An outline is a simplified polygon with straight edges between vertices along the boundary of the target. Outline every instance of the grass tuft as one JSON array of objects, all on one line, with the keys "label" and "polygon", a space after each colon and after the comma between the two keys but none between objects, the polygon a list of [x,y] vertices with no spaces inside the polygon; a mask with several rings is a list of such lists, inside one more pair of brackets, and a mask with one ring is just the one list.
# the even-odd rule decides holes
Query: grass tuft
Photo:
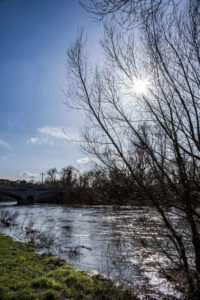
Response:
[{"label": "grass tuft", "polygon": [[84,272],[82,272],[67,264],[62,260],[58,258],[50,256],[39,256],[32,247],[28,245],[14,241],[9,237],[0,234],[0,300],[61,300],[65,299],[80,300],[136,300],[136,297],[132,296],[128,291],[115,287],[111,281],[102,279],[98,276],[91,277]]}]

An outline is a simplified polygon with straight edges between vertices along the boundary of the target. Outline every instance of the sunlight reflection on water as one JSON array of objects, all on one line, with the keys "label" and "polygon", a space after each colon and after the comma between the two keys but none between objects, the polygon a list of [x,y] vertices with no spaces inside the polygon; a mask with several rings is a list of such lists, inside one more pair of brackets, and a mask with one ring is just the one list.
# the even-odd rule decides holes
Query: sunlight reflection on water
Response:
[{"label": "sunlight reflection on water", "polygon": [[[58,255],[79,268],[88,271],[97,271],[118,281],[125,282],[133,286],[137,286],[141,287],[147,283],[147,277],[153,286],[160,284],[158,275],[154,268],[153,263],[149,269],[145,269],[145,263],[148,265],[149,260],[155,261],[155,248],[152,241],[152,247],[154,251],[146,257],[139,241],[141,237],[145,240],[151,241],[158,233],[155,224],[160,225],[160,220],[157,214],[154,210],[149,208],[133,207],[126,206],[118,208],[113,206],[85,207],[78,208],[55,205],[43,205],[21,206],[9,205],[1,203],[0,205],[1,211],[5,210],[18,213],[15,226],[8,228],[0,228],[1,231],[19,240],[25,240],[25,235],[23,229],[32,224],[33,229],[45,233],[50,236],[54,242],[51,250],[54,254]],[[140,222],[146,217],[148,221],[145,224]],[[76,249],[80,250],[76,252],[69,252],[69,249]],[[165,290],[161,283],[160,290]],[[140,263],[144,264],[142,268]]]}]

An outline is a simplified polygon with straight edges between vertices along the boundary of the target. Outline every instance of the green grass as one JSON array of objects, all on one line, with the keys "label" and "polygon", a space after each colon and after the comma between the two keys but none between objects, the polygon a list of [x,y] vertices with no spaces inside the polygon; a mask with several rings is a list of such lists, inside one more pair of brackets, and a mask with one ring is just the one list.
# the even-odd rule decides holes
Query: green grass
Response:
[{"label": "green grass", "polygon": [[9,237],[0,234],[0,300],[64,300],[68,299],[79,300],[83,299],[88,300],[125,300],[136,299],[135,297],[131,296],[129,292],[115,287],[111,281],[103,279],[98,276],[91,277],[87,274],[78,270],[55,257],[49,256],[39,256],[32,247],[28,245],[14,241]]}]

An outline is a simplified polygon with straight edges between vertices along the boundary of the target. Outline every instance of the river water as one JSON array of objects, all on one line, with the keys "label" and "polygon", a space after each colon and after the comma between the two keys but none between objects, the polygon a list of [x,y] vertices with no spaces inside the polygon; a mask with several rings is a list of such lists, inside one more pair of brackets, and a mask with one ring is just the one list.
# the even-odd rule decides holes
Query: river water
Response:
[{"label": "river water", "polygon": [[[0,214],[8,210],[11,214],[16,213],[15,225],[10,227],[1,226],[0,231],[13,237],[18,240],[27,241],[27,232],[35,233],[39,232],[43,234],[44,245],[48,248],[51,253],[58,255],[79,268],[86,271],[93,272],[98,272],[117,281],[122,282],[135,288],[139,291],[147,287],[152,286],[147,293],[155,295],[160,292],[166,294],[174,294],[173,288],[165,279],[161,278],[157,270],[158,264],[164,260],[157,250],[154,240],[158,233],[158,229],[161,225],[159,217],[156,212],[152,209],[144,207],[134,207],[126,206],[120,207],[110,206],[70,207],[58,205],[43,205],[19,206],[10,203],[0,203]],[[44,247],[40,251],[44,251]],[[161,299],[160,296],[156,299]]]}]

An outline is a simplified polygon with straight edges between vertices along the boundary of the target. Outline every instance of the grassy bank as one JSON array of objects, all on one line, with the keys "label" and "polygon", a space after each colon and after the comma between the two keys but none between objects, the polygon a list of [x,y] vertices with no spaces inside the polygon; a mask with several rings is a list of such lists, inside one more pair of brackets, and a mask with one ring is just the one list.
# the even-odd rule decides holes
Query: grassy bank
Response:
[{"label": "grassy bank", "polygon": [[131,297],[128,292],[115,287],[110,281],[102,279],[98,276],[91,277],[85,273],[77,270],[59,259],[51,256],[39,256],[30,245],[28,245],[14,241],[9,237],[0,234],[0,300],[7,300],[61,300],[74,299],[78,300],[82,299],[89,300],[123,300],[136,299],[135,297]]}]

